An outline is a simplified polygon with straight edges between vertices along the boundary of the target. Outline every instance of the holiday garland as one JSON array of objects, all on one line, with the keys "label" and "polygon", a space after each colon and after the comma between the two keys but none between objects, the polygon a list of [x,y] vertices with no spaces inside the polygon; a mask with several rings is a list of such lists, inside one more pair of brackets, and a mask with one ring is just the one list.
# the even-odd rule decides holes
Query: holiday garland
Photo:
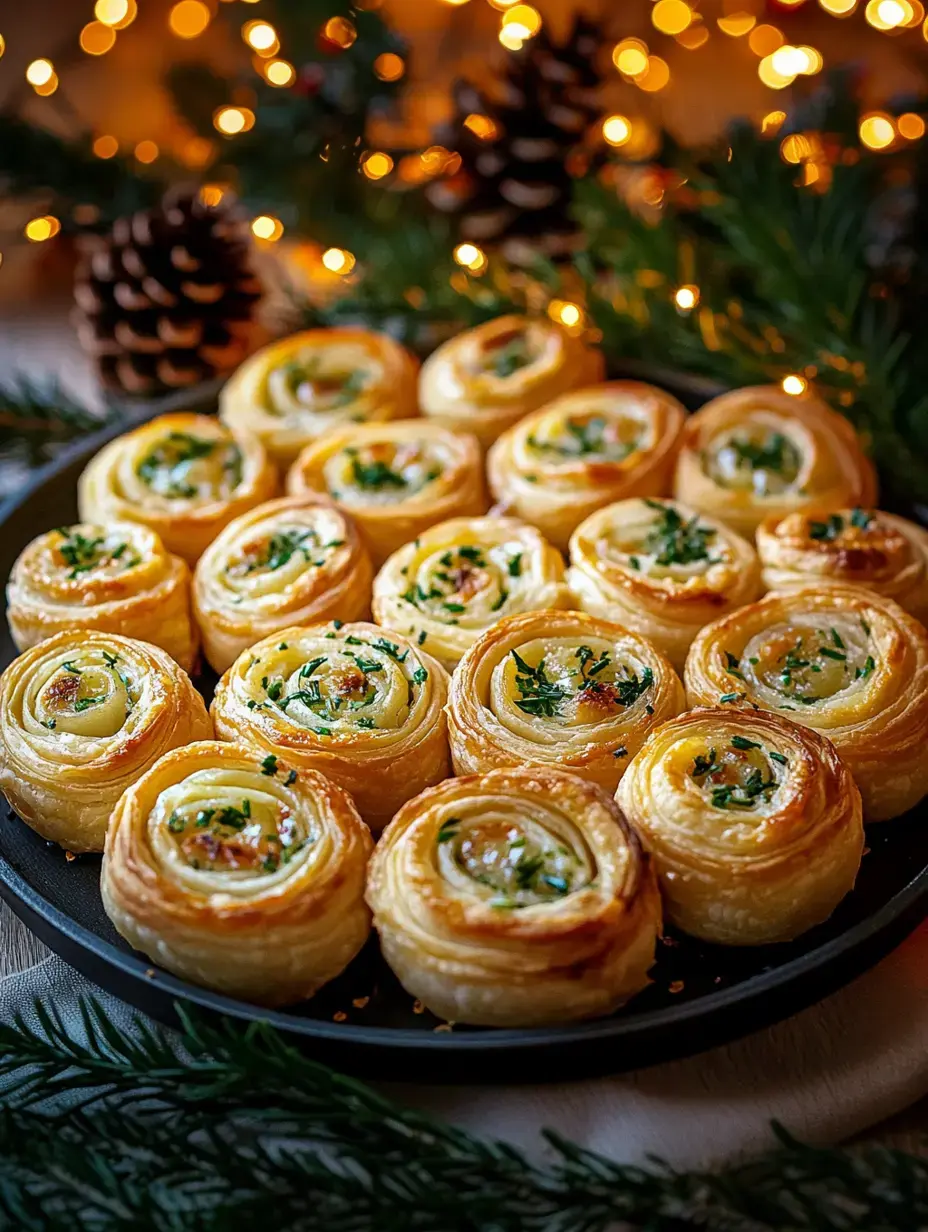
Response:
[{"label": "holiday garland", "polygon": [[176,1036],[136,1021],[129,1033],[112,1025],[98,1002],[82,1001],[80,1022],[70,1031],[53,1008],[35,1003],[36,1025],[0,1025],[0,1228],[42,1232],[147,1228],[160,1232],[230,1232],[268,1225],[283,1232],[319,1228],[358,1232],[601,1232],[621,1227],[633,1232],[799,1232],[816,1229],[906,1232],[928,1220],[928,1159],[876,1146],[840,1150],[806,1147],[779,1130],[781,1148],[763,1158],[718,1172],[676,1171],[657,1162],[645,1167],[618,1164],[547,1132],[548,1161],[537,1164],[508,1144],[482,1139],[401,1106],[309,1059],[266,1025],[205,1024],[179,1008],[184,1031]]}]

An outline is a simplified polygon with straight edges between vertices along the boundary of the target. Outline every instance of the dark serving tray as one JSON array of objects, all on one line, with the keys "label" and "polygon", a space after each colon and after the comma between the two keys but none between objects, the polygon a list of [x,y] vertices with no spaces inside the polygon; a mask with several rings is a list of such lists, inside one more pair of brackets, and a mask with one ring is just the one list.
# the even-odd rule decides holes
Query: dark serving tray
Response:
[{"label": "dark serving tray", "polygon": [[[0,895],[43,941],[94,982],[163,1022],[176,1021],[175,1004],[179,999],[242,1021],[266,1020],[300,1043],[314,1056],[344,1070],[379,1079],[453,1082],[538,1081],[629,1069],[699,1052],[791,1015],[842,986],[887,954],[928,915],[928,804],[895,821],[870,828],[858,884],[828,922],[788,945],[741,949],[707,946],[671,932],[659,948],[652,985],[612,1018],[546,1029],[437,1029],[439,1021],[416,1006],[383,962],[373,938],[346,972],[311,1001],[285,1011],[268,1011],[194,986],[157,969],[119,937],[103,912],[98,886],[100,857],[85,856],[70,860],[0,805]],[[20,495],[0,507],[0,576],[6,578],[18,552],[35,534],[76,519],[76,480],[86,461],[118,430],[109,429],[74,448],[40,472]],[[16,654],[4,621],[0,630],[0,668]],[[663,382],[698,405],[705,393],[668,380]],[[208,694],[212,680],[197,681]]]}]

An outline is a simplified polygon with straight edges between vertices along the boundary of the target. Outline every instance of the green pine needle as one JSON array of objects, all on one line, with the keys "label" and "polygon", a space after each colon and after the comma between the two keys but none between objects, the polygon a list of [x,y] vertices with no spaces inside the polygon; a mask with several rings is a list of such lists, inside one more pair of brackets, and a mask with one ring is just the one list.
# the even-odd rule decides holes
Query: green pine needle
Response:
[{"label": "green pine needle", "polygon": [[50,461],[61,446],[114,422],[116,417],[113,411],[95,415],[64,390],[56,379],[35,379],[15,374],[0,390],[0,456],[19,458],[34,466]]},{"label": "green pine needle", "polygon": [[312,1061],[266,1025],[208,1024],[179,1007],[184,1031],[176,1036],[137,1021],[128,1033],[114,1027],[93,999],[82,1002],[79,1030],[70,1030],[53,1008],[36,1003],[37,1025],[0,1026],[0,1228],[238,1232],[262,1225],[280,1229],[338,1229],[342,1232],[602,1232],[620,1227],[661,1232],[741,1230],[903,1232],[928,1221],[928,1160],[879,1147],[832,1151],[802,1146],[780,1130],[781,1148],[759,1160],[718,1173],[677,1172],[656,1162],[644,1168],[617,1164],[549,1133],[547,1161],[537,1164],[505,1143],[483,1140],[383,1098],[366,1086]]}]

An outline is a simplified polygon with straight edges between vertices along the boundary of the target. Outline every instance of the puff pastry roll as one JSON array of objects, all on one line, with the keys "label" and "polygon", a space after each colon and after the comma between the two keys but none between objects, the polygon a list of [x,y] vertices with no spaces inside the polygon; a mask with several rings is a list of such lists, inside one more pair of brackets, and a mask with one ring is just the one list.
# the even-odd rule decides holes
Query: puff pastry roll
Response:
[{"label": "puff pastry roll", "polygon": [[165,651],[148,643],[94,630],[78,629],[57,634],[23,653],[0,675],[0,788],[17,814],[43,837],[74,852],[101,851],[109,815],[120,795],[167,751],[214,734],[203,700],[183,671]]},{"label": "puff pastry roll", "polygon": [[486,508],[482,461],[477,441],[470,435],[453,433],[437,425],[421,420],[351,428],[329,434],[325,439],[305,450],[288,474],[287,489],[293,494],[312,492],[329,495],[355,519],[375,564],[379,566],[389,555],[439,521],[452,516],[481,514]]},{"label": "puff pastry roll", "polygon": [[168,549],[192,565],[224,526],[243,512],[275,495],[277,484],[276,473],[258,439],[247,436],[233,437],[215,417],[191,413],[162,415],[110,442],[91,460],[80,477],[77,491],[81,521],[108,525],[116,520],[140,523],[157,532]]},{"label": "puff pastry roll", "polygon": [[684,673],[690,705],[727,705],[776,711],[829,737],[848,766],[862,794],[865,821],[893,819],[918,803],[928,791],[928,631],[894,602],[857,587],[837,586],[770,595],[705,627],[693,642]]},{"label": "puff pastry roll", "polygon": [[891,513],[858,508],[792,514],[766,519],[758,529],[756,540],[766,587],[771,590],[785,591],[808,586],[823,588],[837,583],[863,586],[896,602],[923,623],[928,622],[928,530]]},{"label": "puff pastry roll", "polygon": [[222,674],[247,647],[289,626],[318,623],[337,616],[350,620],[369,616],[373,569],[351,519],[323,497],[296,497],[276,499],[252,510],[230,523],[201,557],[194,574],[194,604],[207,659],[217,672]]},{"label": "puff pastry roll", "polygon": [[220,397],[220,417],[236,434],[243,432],[257,436],[276,464],[284,468],[293,462],[301,449],[327,432],[355,423],[372,423],[412,417],[417,414],[418,360],[388,335],[366,329],[341,327],[304,331],[269,344],[241,365],[224,387]]},{"label": "puff pastry roll", "polygon": [[667,920],[691,935],[713,944],[753,946],[789,941],[827,919],[855,882],[865,844],[860,793],[833,745],[817,733],[773,713],[729,711],[721,708],[692,710],[656,728],[632,762],[617,791],[618,803],[652,855],[659,881]]},{"label": "puff pastry roll", "polygon": [[376,623],[405,632],[450,670],[484,631],[502,618],[523,612],[572,607],[572,598],[564,582],[564,564],[560,555],[535,528],[509,517],[456,518],[436,525],[391,556],[375,579],[373,606]]},{"label": "puff pastry roll", "polygon": [[634,832],[607,794],[573,775],[546,768],[510,769],[446,781],[406,804],[383,835],[370,864],[367,894],[385,958],[406,989],[437,1015],[457,1022],[498,1027],[541,1026],[609,1014],[646,986],[662,919],[655,877]]},{"label": "puff pastry roll", "polygon": [[674,462],[685,415],[684,407],[667,392],[636,381],[618,381],[569,393],[521,420],[498,440],[488,454],[488,475],[493,497],[505,507],[536,526],[559,548],[566,549],[571,533],[591,512],[625,497],[665,495],[670,489]]},{"label": "puff pastry roll", "polygon": [[776,386],[756,386],[733,391],[711,401],[686,420],[677,466],[674,493],[676,498],[705,514],[719,518],[741,534],[751,538],[763,518],[819,507],[868,506],[876,500],[876,475],[850,422],[811,393],[796,398]]},{"label": "puff pastry roll", "polygon": [[191,614],[189,569],[184,561],[166,551],[158,535],[146,527],[131,523],[113,523],[106,527],[83,523],[41,534],[25,548],[13,566],[7,588],[8,619],[13,640],[20,652],[65,629],[80,627],[137,638],[162,647],[187,673],[193,669],[199,640]]},{"label": "puff pastry roll", "polygon": [[240,657],[217,685],[212,711],[218,737],[283,757],[295,769],[315,768],[349,791],[366,823],[378,831],[407,799],[451,773],[444,708],[449,685],[443,667],[417,646],[370,623],[332,624],[289,629],[261,641]]},{"label": "puff pastry roll", "polygon": [[603,355],[547,318],[529,318],[509,314],[470,329],[442,344],[423,364],[418,385],[421,413],[450,429],[474,433],[484,450],[489,447],[498,436],[522,417],[569,390],[602,380],[604,373]]},{"label": "puff pastry roll", "polygon": [[723,614],[756,599],[761,593],[760,569],[753,547],[723,524],[670,500],[628,499],[607,507],[587,517],[571,538],[568,582],[581,608],[596,616],[614,620],[646,636],[668,657],[676,670],[682,673],[689,647],[698,630]]},{"label": "puff pastry roll", "polygon": [[612,792],[651,728],[681,711],[685,703],[682,684],[667,659],[646,639],[620,626],[579,612],[542,611],[509,618],[488,629],[463,657],[452,678],[449,708],[449,731],[453,762],[457,774],[478,773],[509,765],[542,764],[568,769]]},{"label": "puff pastry roll", "polygon": [[121,796],[108,831],[101,877],[103,908],[119,932],[131,945],[177,976],[222,993],[272,1007],[306,999],[343,970],[363,946],[370,930],[370,914],[364,901],[365,872],[373,841],[346,792],[313,771],[295,771],[271,755],[261,759],[251,750],[207,740],[167,754]]}]

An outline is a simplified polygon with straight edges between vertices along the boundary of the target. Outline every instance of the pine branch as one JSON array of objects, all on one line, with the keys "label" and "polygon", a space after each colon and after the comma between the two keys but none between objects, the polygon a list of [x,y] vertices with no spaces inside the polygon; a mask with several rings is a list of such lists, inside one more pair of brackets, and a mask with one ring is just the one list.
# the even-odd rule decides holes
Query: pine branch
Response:
[{"label": "pine branch", "polygon": [[99,429],[116,420],[116,414],[111,410],[100,415],[94,414],[65,391],[56,379],[37,380],[21,374],[13,376],[9,383],[0,387],[0,456],[24,459],[32,467],[48,462],[62,446],[82,436]]},{"label": "pine branch", "polygon": [[537,1166],[511,1146],[478,1138],[386,1100],[365,1086],[313,1062],[264,1025],[208,1024],[184,1016],[184,1035],[173,1036],[136,1022],[129,1033],[113,1027],[98,1003],[84,1002],[80,1031],[69,1031],[54,1009],[37,1004],[38,1027],[0,1026],[0,1228],[244,1232],[272,1220],[275,1230],[338,1229],[351,1232],[601,1232],[618,1227],[645,1232],[858,1230],[869,1232],[902,1232],[928,1219],[928,1161],[876,1147],[854,1152],[806,1148],[783,1134],[781,1150],[723,1173],[676,1172],[657,1163],[645,1168],[616,1164],[551,1134],[549,1163]]}]

